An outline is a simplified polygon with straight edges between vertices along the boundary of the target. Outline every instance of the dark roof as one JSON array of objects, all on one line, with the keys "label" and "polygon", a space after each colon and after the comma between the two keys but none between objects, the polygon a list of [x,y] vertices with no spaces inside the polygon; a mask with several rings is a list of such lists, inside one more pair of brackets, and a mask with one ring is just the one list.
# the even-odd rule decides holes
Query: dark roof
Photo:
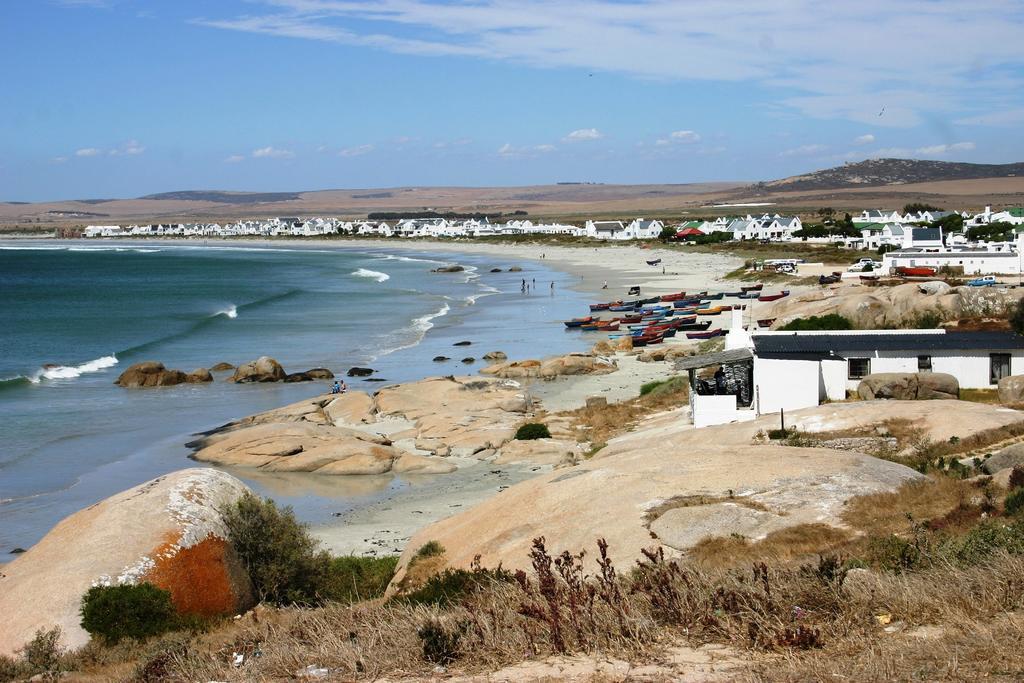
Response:
[{"label": "dark roof", "polygon": [[941,241],[941,228],[915,228],[913,231],[913,239],[916,241]]},{"label": "dark roof", "polygon": [[702,368],[720,364],[738,362],[752,359],[752,354],[750,350],[746,348],[739,348],[703,355],[678,358],[675,362],[675,369],[678,371],[683,371]]},{"label": "dark roof", "polygon": [[775,355],[788,356],[798,354],[826,354],[833,351],[840,352],[856,351],[863,352],[880,351],[927,350],[999,350],[1024,349],[1024,338],[1010,331],[979,331],[975,332],[947,332],[943,334],[925,333],[857,334],[753,334],[753,339],[758,356]]}]

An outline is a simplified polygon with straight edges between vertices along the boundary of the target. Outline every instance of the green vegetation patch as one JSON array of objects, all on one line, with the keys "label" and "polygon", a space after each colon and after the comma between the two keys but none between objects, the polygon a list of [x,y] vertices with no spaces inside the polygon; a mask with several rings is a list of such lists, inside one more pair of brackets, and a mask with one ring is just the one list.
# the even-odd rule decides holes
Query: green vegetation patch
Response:
[{"label": "green vegetation patch", "polygon": [[81,625],[91,636],[100,638],[108,643],[116,643],[126,638],[142,640],[179,628],[180,621],[172,602],[170,592],[159,588],[149,583],[143,583],[138,585],[94,586],[83,597],[81,608]]},{"label": "green vegetation patch", "polygon": [[839,314],[832,313],[821,316],[812,316],[805,318],[801,318],[794,320],[779,328],[780,331],[801,331],[824,330],[849,330],[853,329],[853,325],[851,321],[845,317]]},{"label": "green vegetation patch", "polygon": [[544,438],[550,438],[551,434],[547,426],[542,423],[527,423],[519,427],[515,435],[515,440],[534,440]]}]

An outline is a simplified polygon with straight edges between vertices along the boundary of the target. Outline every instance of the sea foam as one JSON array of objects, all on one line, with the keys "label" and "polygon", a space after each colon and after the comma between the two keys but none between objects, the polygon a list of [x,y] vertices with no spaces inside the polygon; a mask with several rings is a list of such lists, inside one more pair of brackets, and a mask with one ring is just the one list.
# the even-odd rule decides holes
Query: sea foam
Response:
[{"label": "sea foam", "polygon": [[119,361],[114,355],[109,355],[75,366],[54,365],[43,367],[33,375],[27,378],[31,383],[38,383],[42,380],[74,379],[82,375],[100,371],[117,365]]},{"label": "sea foam", "polygon": [[386,273],[361,268],[351,274],[354,276],[372,279],[378,282],[384,282],[390,279],[390,275]]}]

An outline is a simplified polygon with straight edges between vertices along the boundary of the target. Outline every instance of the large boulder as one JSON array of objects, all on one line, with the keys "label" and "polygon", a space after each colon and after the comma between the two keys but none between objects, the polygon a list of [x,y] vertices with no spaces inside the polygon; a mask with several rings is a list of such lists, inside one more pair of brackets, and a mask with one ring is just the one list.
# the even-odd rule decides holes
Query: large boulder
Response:
[{"label": "large boulder", "polygon": [[993,474],[1006,469],[1011,469],[1016,466],[1024,466],[1024,443],[1020,443],[1011,445],[995,453],[984,461],[983,466],[988,473]]},{"label": "large boulder", "polygon": [[429,474],[442,474],[454,472],[458,467],[454,464],[442,458],[434,457],[427,457],[411,453],[403,453],[395,462],[391,470],[396,473]]},{"label": "large boulder", "polygon": [[124,371],[114,383],[120,386],[130,388],[165,386],[172,386],[188,382],[188,375],[180,370],[169,370],[162,363],[154,361],[144,361],[131,366]]},{"label": "large boulder", "polygon": [[186,383],[205,383],[213,381],[213,377],[209,369],[203,368],[197,368],[186,376]]},{"label": "large boulder", "polygon": [[315,472],[319,474],[348,475],[382,474],[388,472],[401,453],[382,437],[347,428],[303,422],[294,422],[257,424],[229,431],[207,439],[191,457],[199,461],[225,465],[259,468],[264,471],[295,472]]},{"label": "large boulder", "polygon": [[918,288],[921,293],[927,295],[944,295],[949,293],[952,288],[949,284],[940,280],[919,283]]},{"label": "large boulder", "polygon": [[225,362],[218,362],[209,369],[214,372],[219,372],[233,370],[235,369],[235,366],[229,363]]},{"label": "large boulder", "polygon": [[64,647],[81,648],[90,638],[80,625],[81,597],[93,586],[149,582],[171,592],[173,602],[180,613],[208,616],[239,613],[254,602],[248,576],[230,542],[219,511],[249,490],[229,474],[209,468],[192,468],[171,473],[110,497],[62,520],[37,544],[4,567],[0,579],[0,654],[10,655],[32,638],[37,629],[61,627]]},{"label": "large boulder", "polygon": [[509,362],[498,362],[480,371],[484,375],[506,378],[527,378],[538,377],[548,379],[561,376],[569,376],[591,374],[606,374],[618,370],[614,360],[605,357],[582,353],[573,353],[543,361],[535,360],[528,360]]},{"label": "large boulder", "polygon": [[952,375],[944,373],[875,373],[864,377],[858,385],[857,392],[860,398],[864,400],[880,399],[913,400],[956,399],[959,395],[959,381]]},{"label": "large boulder", "polygon": [[268,356],[262,356],[256,360],[244,364],[237,367],[229,381],[238,383],[261,382],[272,382],[283,381],[287,375],[280,363]]},{"label": "large boulder", "polygon": [[1024,401],[1024,375],[1010,375],[1000,379],[998,383],[998,397],[1001,403],[1018,403]]}]

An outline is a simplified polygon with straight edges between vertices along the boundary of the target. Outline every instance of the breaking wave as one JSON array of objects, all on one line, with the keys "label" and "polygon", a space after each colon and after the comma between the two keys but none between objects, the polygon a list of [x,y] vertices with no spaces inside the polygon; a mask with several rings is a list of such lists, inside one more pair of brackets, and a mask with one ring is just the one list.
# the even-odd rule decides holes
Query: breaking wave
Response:
[{"label": "breaking wave", "polygon": [[372,279],[378,282],[384,282],[390,279],[390,275],[382,272],[360,268],[352,273],[350,273],[354,276]]},{"label": "breaking wave", "polygon": [[82,375],[101,371],[118,364],[118,359],[113,355],[108,355],[77,365],[69,366],[53,364],[44,366],[31,375],[21,375],[0,379],[0,389],[11,388],[31,384],[39,384],[45,380],[66,380],[78,378]]},{"label": "breaking wave", "polygon": [[215,312],[211,317],[223,316],[228,318],[233,319],[237,318],[238,314],[237,307],[233,304],[225,309]]}]

